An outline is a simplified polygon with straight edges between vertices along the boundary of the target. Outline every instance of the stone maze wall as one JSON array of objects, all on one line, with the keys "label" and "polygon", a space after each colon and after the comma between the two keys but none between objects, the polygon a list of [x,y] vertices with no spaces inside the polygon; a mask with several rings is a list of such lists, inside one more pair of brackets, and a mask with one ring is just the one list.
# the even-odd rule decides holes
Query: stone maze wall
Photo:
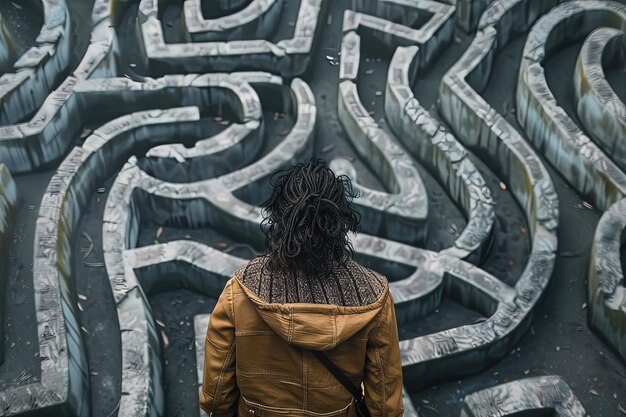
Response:
[{"label": "stone maze wall", "polygon": [[[621,257],[626,215],[626,36],[626,3],[614,0],[175,0],[26,0],[5,2],[0,8],[0,320],[0,415],[157,417],[197,415],[205,329],[215,300],[234,271],[263,248],[261,201],[268,195],[267,179],[274,171],[315,156],[326,158],[337,173],[349,175],[362,195],[355,202],[362,215],[362,232],[352,238],[357,260],[389,276],[400,329],[406,415],[503,416],[507,415],[626,416],[626,288]],[[571,334],[557,329],[579,323]]]}]

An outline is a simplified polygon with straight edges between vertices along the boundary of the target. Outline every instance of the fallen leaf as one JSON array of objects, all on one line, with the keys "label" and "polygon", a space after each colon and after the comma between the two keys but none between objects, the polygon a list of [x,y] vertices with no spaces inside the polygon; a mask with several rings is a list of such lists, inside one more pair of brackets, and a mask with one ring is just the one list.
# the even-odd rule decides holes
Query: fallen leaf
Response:
[{"label": "fallen leaf", "polygon": [[168,348],[170,344],[169,339],[165,332],[162,329],[161,334],[162,336],[164,349],[166,349]]}]

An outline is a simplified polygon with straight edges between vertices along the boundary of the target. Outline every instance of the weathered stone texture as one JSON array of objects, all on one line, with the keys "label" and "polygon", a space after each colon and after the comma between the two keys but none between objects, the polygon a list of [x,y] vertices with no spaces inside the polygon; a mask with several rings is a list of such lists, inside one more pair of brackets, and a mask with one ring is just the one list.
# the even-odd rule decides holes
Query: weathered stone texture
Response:
[{"label": "weathered stone texture", "polygon": [[585,409],[566,383],[559,376],[542,376],[515,381],[479,391],[465,397],[461,417],[486,417],[515,415],[520,414],[538,416],[548,413],[557,417],[583,417],[587,416]]},{"label": "weathered stone texture", "polygon": [[577,102],[577,112],[580,120],[586,131],[591,135],[595,142],[622,170],[626,170],[626,106],[620,99],[607,81],[603,66],[609,63],[615,66],[626,64],[626,49],[624,41],[624,33],[620,30],[605,27],[594,30],[585,41],[578,57],[574,76],[575,98]]},{"label": "weathered stone texture", "polygon": [[418,46],[397,48],[390,64],[385,95],[385,113],[391,127],[412,155],[418,159],[423,166],[427,167],[446,188],[455,202],[463,208],[468,219],[467,226],[456,240],[453,246],[441,252],[462,258],[470,256],[480,258],[488,245],[495,217],[492,196],[482,176],[468,157],[467,152],[451,133],[447,131],[446,127],[421,106],[411,90],[418,54]]},{"label": "weathered stone texture", "polygon": [[[517,295],[510,301],[502,300],[484,323],[454,329],[412,341],[402,342],[404,354],[402,363],[407,365],[405,374],[417,380],[431,373],[459,374],[466,371],[479,369],[506,352],[524,333],[530,324],[534,309],[549,281],[553,269],[557,244],[556,229],[558,222],[558,200],[552,182],[540,159],[514,128],[503,119],[479,94],[486,84],[491,73],[492,55],[505,46],[515,32],[526,30],[533,22],[534,17],[550,8],[552,2],[527,3],[517,0],[503,0],[495,3],[483,14],[477,34],[465,54],[445,75],[440,88],[440,109],[443,116],[457,134],[457,138],[471,149],[478,148],[492,156],[489,165],[506,183],[524,211],[530,230],[532,250],[527,264],[513,291]],[[460,271],[455,266],[452,271]]]},{"label": "weathered stone texture", "polygon": [[604,213],[599,222],[594,237],[589,272],[588,289],[590,312],[590,323],[615,349],[626,361],[626,284],[622,267],[620,251],[626,226],[626,198],[615,203]]},{"label": "weathered stone texture", "polygon": [[189,41],[225,41],[229,39],[264,39],[270,36],[280,21],[281,11],[283,4],[283,0],[253,0],[244,8],[230,15],[213,19],[204,18],[202,10],[202,0],[186,0],[184,4],[184,15],[185,25],[190,37]]},{"label": "weathered stone texture", "polygon": [[[17,120],[4,119],[11,124],[0,126],[0,159],[15,173],[30,172],[63,155],[74,138],[78,135],[83,123],[84,114],[79,111],[74,98],[74,88],[81,81],[93,77],[110,76],[116,74],[116,56],[118,52],[117,40],[111,17],[111,0],[97,0],[94,4],[91,18],[93,25],[90,43],[84,56],[74,71],[54,89],[55,83],[44,83],[39,79],[32,79],[32,85],[45,86],[45,92],[31,104],[34,115],[29,121],[16,123]],[[58,19],[66,14],[59,10],[54,14],[50,29],[39,35],[48,41],[61,37],[69,28],[59,29]],[[0,78],[0,98],[4,95],[3,88],[11,86],[14,81],[13,77],[19,78],[20,82],[27,82],[27,69],[14,75],[9,74],[7,79]],[[2,106],[10,115],[28,114],[26,107],[23,111],[10,110],[10,106]],[[65,3],[56,0],[55,8]],[[24,93],[30,101],[30,89]],[[64,57],[59,50],[55,57]],[[63,66],[57,65],[58,72]],[[13,97],[13,93],[8,93],[8,97]],[[70,22],[63,17],[63,22]]]},{"label": "weathered stone texture", "polygon": [[624,196],[626,189],[626,176],[577,125],[558,104],[547,83],[543,64],[561,46],[578,38],[582,38],[599,26],[616,27],[624,26],[626,21],[626,5],[610,1],[570,1],[555,8],[540,18],[538,22],[534,25],[527,38],[520,67],[516,98],[518,120],[535,146],[582,195],[592,199],[595,206],[601,209],[606,209],[613,203]]},{"label": "weathered stone texture", "polygon": [[[296,76],[305,72],[309,64],[311,50],[321,12],[322,0],[301,0],[293,37],[274,43],[263,38],[244,40],[228,37],[226,41],[214,41],[179,43],[166,43],[161,24],[158,18],[159,0],[140,0],[137,21],[137,32],[140,36],[142,65],[146,68],[161,64],[186,72],[203,71],[232,71],[252,67],[261,70],[273,71],[285,76]],[[268,21],[259,25],[271,24],[272,18]],[[267,11],[271,15],[273,9]]]}]

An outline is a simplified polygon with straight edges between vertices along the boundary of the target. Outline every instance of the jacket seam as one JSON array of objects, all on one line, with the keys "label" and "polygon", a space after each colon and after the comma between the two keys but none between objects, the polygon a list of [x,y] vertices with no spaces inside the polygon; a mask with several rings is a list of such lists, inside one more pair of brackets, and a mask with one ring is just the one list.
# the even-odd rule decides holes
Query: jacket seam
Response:
[{"label": "jacket seam", "polygon": [[381,377],[381,385],[380,389],[381,393],[381,407],[382,415],[386,415],[386,392],[385,377],[385,373],[382,365],[382,361],[380,355],[380,348],[376,345],[375,350],[377,361],[377,366],[379,370]]},{"label": "jacket seam", "polygon": [[265,335],[278,336],[276,332],[264,330],[242,330],[240,331],[236,331],[235,334],[237,336],[242,336],[261,335]]},{"label": "jacket seam", "polygon": [[223,377],[225,373],[225,368],[227,367],[227,363],[229,363],[231,357],[234,350],[235,345],[233,342],[230,347],[226,357],[222,365],[218,379],[218,384],[217,384],[212,408],[211,413],[214,413],[218,400],[221,395],[221,391],[223,387],[224,378]]},{"label": "jacket seam", "polygon": [[263,376],[278,377],[276,378],[287,379],[298,380],[299,378],[292,375],[280,373],[266,372],[246,372],[241,370],[237,368],[236,370],[237,374],[238,374],[244,377],[251,378],[259,377]]},{"label": "jacket seam", "polygon": [[289,322],[288,337],[288,341],[290,344],[293,340],[293,331],[294,321],[293,314],[293,310],[291,307],[289,310]]},{"label": "jacket seam", "polygon": [[[216,387],[214,399],[212,408],[211,413],[215,413],[216,406],[221,393],[223,387],[225,370],[230,362],[235,346],[235,340],[232,341],[225,359],[222,365],[218,379],[218,383]],[[231,279],[227,285],[230,295],[228,302],[229,302],[232,316],[229,319],[234,328],[234,307],[232,285],[232,281]]]},{"label": "jacket seam", "polygon": [[249,400],[243,396],[242,397],[244,401],[247,405],[252,405],[262,410],[269,411],[289,411],[300,412],[306,415],[320,416],[334,416],[339,415],[346,411],[352,405],[352,401],[344,407],[340,409],[325,413],[319,413],[305,409],[289,408],[272,407],[263,405]]},{"label": "jacket seam", "polygon": [[233,292],[233,288],[232,281],[233,280],[229,281],[230,296],[230,300],[229,300],[232,318],[231,319],[231,320],[234,326],[235,323],[235,311],[234,306],[235,296]]},{"label": "jacket seam", "polygon": [[382,415],[386,415],[386,394],[385,375],[380,354],[380,346],[378,345],[378,341],[375,340],[381,328],[381,326],[387,313],[387,307],[386,309],[388,293],[385,297],[383,308],[380,313],[380,317],[377,324],[372,336],[374,340],[374,346],[376,358],[376,366],[380,375],[380,384],[379,389],[381,397],[381,409]]},{"label": "jacket seam", "polygon": [[308,356],[306,350],[302,350],[303,354],[303,380],[304,384],[303,397],[303,408],[304,410],[308,410]]}]

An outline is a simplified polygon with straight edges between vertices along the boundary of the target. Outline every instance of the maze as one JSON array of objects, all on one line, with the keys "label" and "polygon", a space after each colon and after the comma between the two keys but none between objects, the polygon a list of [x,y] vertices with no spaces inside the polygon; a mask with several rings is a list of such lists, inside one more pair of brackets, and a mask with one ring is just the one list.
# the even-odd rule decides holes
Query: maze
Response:
[{"label": "maze", "polygon": [[357,261],[388,276],[396,306],[404,380],[403,396],[406,416],[454,415],[477,417],[499,415],[626,416],[626,286],[622,263],[626,205],[626,2],[615,0],[175,0],[26,0],[0,3],[0,337],[0,411],[1,415],[163,417],[200,415],[197,397],[201,385],[205,332],[213,305],[233,271],[264,250],[260,204],[268,195],[268,177],[277,170],[317,156],[326,159],[337,173],[349,175],[362,196],[354,201],[362,216],[362,232],[352,237]]}]

